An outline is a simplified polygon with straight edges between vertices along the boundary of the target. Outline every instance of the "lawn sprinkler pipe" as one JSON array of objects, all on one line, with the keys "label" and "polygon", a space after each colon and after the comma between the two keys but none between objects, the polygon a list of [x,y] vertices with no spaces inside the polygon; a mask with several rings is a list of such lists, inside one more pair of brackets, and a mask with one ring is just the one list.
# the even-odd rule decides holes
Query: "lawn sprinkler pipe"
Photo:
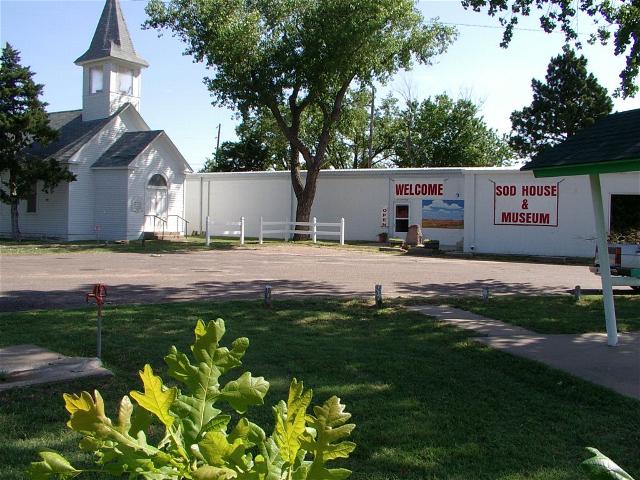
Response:
[{"label": "lawn sprinkler pipe", "polygon": [[97,310],[97,329],[96,344],[97,358],[101,360],[102,342],[101,343],[102,323],[102,308],[106,300],[107,294],[106,284],[95,284],[91,293],[87,293],[85,297],[86,302],[88,303],[90,298],[95,299]]}]

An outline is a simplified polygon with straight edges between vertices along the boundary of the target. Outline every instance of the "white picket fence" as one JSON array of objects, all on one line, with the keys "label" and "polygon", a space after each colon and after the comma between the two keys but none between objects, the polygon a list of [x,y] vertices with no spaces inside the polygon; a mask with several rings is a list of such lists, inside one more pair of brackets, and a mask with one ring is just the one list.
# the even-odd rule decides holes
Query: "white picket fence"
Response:
[{"label": "white picket fence", "polygon": [[[265,221],[260,216],[260,224],[259,243],[263,244],[264,234],[274,234],[283,235],[284,242],[288,240],[290,234],[303,234],[311,236],[313,243],[317,243],[317,235],[330,236],[338,236],[340,239],[340,244],[344,246],[345,230],[345,221],[342,217],[339,223],[318,222],[315,216],[311,222],[291,222],[290,220],[282,221]],[[339,228],[338,231],[325,230],[323,231],[318,230],[318,227],[328,227]],[[309,226],[310,230],[296,230],[297,226]],[[265,227],[284,226],[285,228],[265,230]]]},{"label": "white picket fence", "polygon": [[214,225],[222,226],[226,228],[229,227],[240,227],[239,230],[234,230],[226,229],[215,235],[224,236],[239,237],[241,246],[245,244],[245,220],[244,216],[240,218],[240,222],[216,222],[208,216],[206,218],[206,228],[205,233],[206,245],[209,246],[210,242],[211,233]]}]

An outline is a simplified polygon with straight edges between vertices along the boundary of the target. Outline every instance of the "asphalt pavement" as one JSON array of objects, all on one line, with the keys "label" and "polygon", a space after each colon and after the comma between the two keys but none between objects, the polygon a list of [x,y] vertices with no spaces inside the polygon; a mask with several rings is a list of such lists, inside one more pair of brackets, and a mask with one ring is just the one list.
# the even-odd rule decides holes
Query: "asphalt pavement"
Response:
[{"label": "asphalt pavement", "polygon": [[599,277],[591,274],[586,266],[562,265],[400,255],[345,249],[287,245],[283,246],[258,246],[239,249],[154,255],[133,253],[81,253],[16,256],[8,255],[0,257],[0,311],[79,307],[85,305],[85,295],[95,283],[107,284],[109,302],[116,304],[148,303],[191,300],[259,299],[266,285],[272,285],[273,298],[336,297],[372,297],[376,283],[383,285],[383,296],[396,297],[479,295],[486,286],[492,295],[509,294],[544,294],[569,292],[578,284],[586,292],[600,288]]}]

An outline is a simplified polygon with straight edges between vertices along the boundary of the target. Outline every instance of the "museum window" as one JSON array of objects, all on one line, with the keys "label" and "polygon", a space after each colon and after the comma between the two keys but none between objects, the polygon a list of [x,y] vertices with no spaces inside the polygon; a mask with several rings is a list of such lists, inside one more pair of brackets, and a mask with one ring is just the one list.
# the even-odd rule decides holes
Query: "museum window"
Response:
[{"label": "museum window", "polygon": [[26,201],[26,209],[27,213],[37,213],[37,183],[35,182],[31,185],[31,189],[25,199]]},{"label": "museum window", "polygon": [[408,232],[409,222],[409,204],[399,204],[395,206],[395,232]]},{"label": "museum window", "polygon": [[155,187],[167,187],[167,183],[164,177],[160,174],[154,174],[150,179],[148,183],[148,186]]},{"label": "museum window", "polygon": [[90,93],[98,93],[102,92],[103,88],[103,71],[102,67],[94,67],[90,69]]},{"label": "museum window", "polygon": [[640,242],[640,195],[634,194],[611,194],[610,229],[611,239],[612,243],[630,243],[634,244]]}]

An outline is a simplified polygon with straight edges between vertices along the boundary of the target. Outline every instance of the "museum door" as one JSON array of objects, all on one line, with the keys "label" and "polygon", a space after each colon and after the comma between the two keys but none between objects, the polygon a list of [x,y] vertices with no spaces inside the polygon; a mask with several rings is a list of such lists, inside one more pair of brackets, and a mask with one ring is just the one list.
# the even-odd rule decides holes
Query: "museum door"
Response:
[{"label": "museum door", "polygon": [[405,201],[406,202],[399,202],[395,203],[394,208],[394,236],[402,238],[405,238],[409,225],[409,203]]}]

